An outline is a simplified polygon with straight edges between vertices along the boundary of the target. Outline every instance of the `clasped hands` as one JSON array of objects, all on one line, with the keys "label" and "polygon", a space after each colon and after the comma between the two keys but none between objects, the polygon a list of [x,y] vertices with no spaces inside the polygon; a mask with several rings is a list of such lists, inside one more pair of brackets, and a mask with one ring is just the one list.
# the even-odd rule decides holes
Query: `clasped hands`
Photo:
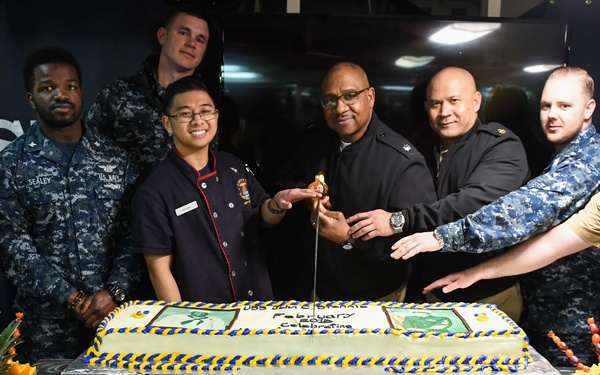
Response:
[{"label": "clasped hands", "polygon": [[[83,296],[77,304],[73,307],[72,311],[77,319],[83,323],[87,328],[97,328],[101,320],[117,307],[108,291],[104,290],[101,290],[89,296]],[[76,291],[68,298],[67,303],[70,303],[77,298],[78,291]]]}]

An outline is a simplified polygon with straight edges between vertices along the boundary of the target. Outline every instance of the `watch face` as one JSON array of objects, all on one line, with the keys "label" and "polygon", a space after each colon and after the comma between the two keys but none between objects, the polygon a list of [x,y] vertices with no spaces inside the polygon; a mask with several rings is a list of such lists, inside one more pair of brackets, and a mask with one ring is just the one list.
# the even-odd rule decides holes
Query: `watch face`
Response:
[{"label": "watch face", "polygon": [[109,292],[111,296],[115,302],[120,303],[124,301],[126,297],[124,291],[120,288],[116,286],[111,286],[113,287],[109,288]]},{"label": "watch face", "polygon": [[402,233],[404,224],[405,223],[404,218],[404,217],[401,212],[396,212],[391,215],[390,219],[390,223],[395,234]]},{"label": "watch face", "polygon": [[125,299],[125,293],[123,291],[119,290],[119,292],[118,290],[115,297],[118,302],[123,302]]},{"label": "watch face", "polygon": [[353,245],[349,242],[345,242],[342,246],[343,249],[345,250],[349,250],[353,249]]},{"label": "watch face", "polygon": [[391,222],[393,227],[396,228],[401,226],[402,224],[400,215],[397,213],[393,213],[391,217]]}]

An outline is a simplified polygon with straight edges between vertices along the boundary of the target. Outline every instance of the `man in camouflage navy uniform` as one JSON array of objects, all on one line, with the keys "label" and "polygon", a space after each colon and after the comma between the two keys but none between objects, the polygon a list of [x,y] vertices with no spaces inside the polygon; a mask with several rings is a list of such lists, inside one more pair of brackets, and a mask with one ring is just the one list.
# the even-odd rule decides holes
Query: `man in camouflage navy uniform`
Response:
[{"label": "man in camouflage navy uniform", "polygon": [[[600,247],[600,193],[596,193],[584,208],[573,215],[566,221],[543,234],[539,235],[519,244],[508,252],[489,261],[463,271],[449,275],[430,285],[428,289],[443,287],[443,291],[447,293],[460,288],[467,288],[477,281],[527,273],[548,265],[561,258],[592,247],[592,252],[597,252]],[[585,335],[580,335],[584,342],[580,343],[567,339],[566,345],[579,347],[585,351],[577,351],[573,353],[588,366],[596,362],[594,352],[590,347],[590,342],[585,339]],[[598,261],[598,257],[593,257],[587,262],[578,262],[578,265],[595,268],[593,263]],[[556,347],[554,342],[546,338],[542,346],[552,348]],[[585,276],[590,271],[583,269],[581,274]],[[556,352],[559,357],[563,357],[557,348]],[[559,318],[565,321],[569,320],[566,316]],[[560,312],[566,315],[572,313],[568,311]],[[578,322],[571,322],[578,326],[583,326]],[[559,365],[567,365],[563,359]],[[593,302],[593,294],[589,299]],[[556,290],[563,289],[557,286]],[[540,343],[534,346],[539,347]],[[581,327],[584,331],[586,327]]]},{"label": "man in camouflage navy uniform", "polygon": [[16,286],[15,309],[25,312],[21,333],[25,341],[18,348],[19,360],[34,363],[41,358],[75,358],[89,345],[99,322],[131,293],[139,278],[139,266],[133,255],[133,244],[129,221],[129,201],[137,173],[133,162],[124,151],[105,138],[86,128],[80,118],[82,108],[81,71],[76,59],[66,50],[51,47],[36,51],[28,59],[23,70],[28,99],[38,118],[28,131],[7,146],[0,154],[0,261],[7,278]]},{"label": "man in camouflage navy uniform", "polygon": [[[87,126],[114,140],[132,156],[137,164],[139,175],[139,181],[143,181],[166,156],[172,145],[172,136],[168,134],[162,123],[165,90],[169,84],[180,78],[191,75],[201,77],[199,67],[205,52],[209,37],[209,26],[203,13],[197,7],[190,4],[183,3],[175,6],[168,16],[164,25],[157,30],[157,39],[162,47],[159,56],[149,56],[143,63],[139,72],[131,76],[118,79],[104,87],[97,95],[96,99],[84,116]],[[156,296],[151,284],[144,261],[140,258],[142,273],[141,281],[135,293],[135,298],[155,300]]]},{"label": "man in camouflage navy uniform", "polygon": [[[600,188],[600,137],[592,123],[592,117],[595,107],[593,80],[584,69],[572,67],[561,67],[554,70],[547,80],[541,97],[540,118],[543,130],[548,140],[555,145],[556,155],[541,175],[531,180],[523,187],[503,197],[458,221],[438,227],[434,232],[419,233],[402,239],[393,246],[393,257],[407,259],[420,252],[428,251],[457,252],[481,253],[517,244],[560,224],[582,208]],[[586,251],[563,258],[549,266],[525,276],[522,280],[524,303],[524,315],[520,322],[530,338],[533,345],[555,365],[569,365],[569,360],[546,335],[551,328],[571,347],[578,357],[588,364],[597,362],[586,323],[587,316],[597,315],[600,310],[600,299],[597,294],[600,283],[600,252]]]},{"label": "man in camouflage navy uniform", "polygon": [[164,104],[163,99],[166,87],[179,78],[190,75],[200,76],[199,66],[205,53],[209,37],[209,26],[203,13],[193,5],[183,3],[176,6],[169,15],[165,24],[157,30],[157,39],[161,46],[160,56],[149,56],[143,63],[139,72],[131,76],[118,79],[108,84],[98,93],[95,101],[84,116],[87,126],[94,129],[114,140],[133,156],[137,164],[141,180],[145,178],[165,157],[172,144],[172,138],[163,127],[161,120]]}]

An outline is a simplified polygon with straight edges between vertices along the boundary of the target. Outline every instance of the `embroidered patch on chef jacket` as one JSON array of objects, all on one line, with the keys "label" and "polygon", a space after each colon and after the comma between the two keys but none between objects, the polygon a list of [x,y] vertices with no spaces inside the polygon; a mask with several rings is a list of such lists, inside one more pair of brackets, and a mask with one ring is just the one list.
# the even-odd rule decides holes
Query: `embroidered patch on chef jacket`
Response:
[{"label": "embroidered patch on chef jacket", "polygon": [[245,201],[244,205],[251,203],[250,198],[250,197],[247,185],[247,180],[243,178],[237,181],[237,186],[240,197]]},{"label": "embroidered patch on chef jacket", "polygon": [[174,210],[177,216],[180,216],[188,212],[198,208],[198,203],[195,201],[193,201],[178,208]]}]

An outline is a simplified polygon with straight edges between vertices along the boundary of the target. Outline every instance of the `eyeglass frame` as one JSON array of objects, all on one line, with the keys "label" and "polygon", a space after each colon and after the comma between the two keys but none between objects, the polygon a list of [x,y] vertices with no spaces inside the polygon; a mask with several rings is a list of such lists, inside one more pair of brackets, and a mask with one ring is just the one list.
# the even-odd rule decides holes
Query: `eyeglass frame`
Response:
[{"label": "eyeglass frame", "polygon": [[[218,115],[219,111],[218,109],[215,109],[210,115],[214,116],[208,119],[204,118],[202,112],[185,112],[174,115],[167,114],[165,113],[164,115],[170,118],[176,118],[179,123],[183,124],[187,124],[193,121],[196,117],[197,116],[199,116],[201,120],[205,121],[209,121],[214,119]],[[191,114],[192,118],[188,121],[181,121],[180,116],[186,114]]]},{"label": "eyeglass frame", "polygon": [[[320,99],[320,103],[323,108],[327,110],[334,109],[337,105],[338,101],[342,100],[342,103],[348,106],[354,104],[358,101],[358,97],[365,91],[371,88],[371,86],[370,86],[360,90],[356,91],[352,91],[344,93],[339,96],[335,97],[336,96],[332,95],[326,99],[331,101],[334,97],[335,99],[335,104],[329,107],[328,107],[322,102],[325,100],[325,96]],[[351,100],[354,100],[350,102],[346,102],[343,98],[345,96],[350,94],[354,94],[356,96]]]}]

